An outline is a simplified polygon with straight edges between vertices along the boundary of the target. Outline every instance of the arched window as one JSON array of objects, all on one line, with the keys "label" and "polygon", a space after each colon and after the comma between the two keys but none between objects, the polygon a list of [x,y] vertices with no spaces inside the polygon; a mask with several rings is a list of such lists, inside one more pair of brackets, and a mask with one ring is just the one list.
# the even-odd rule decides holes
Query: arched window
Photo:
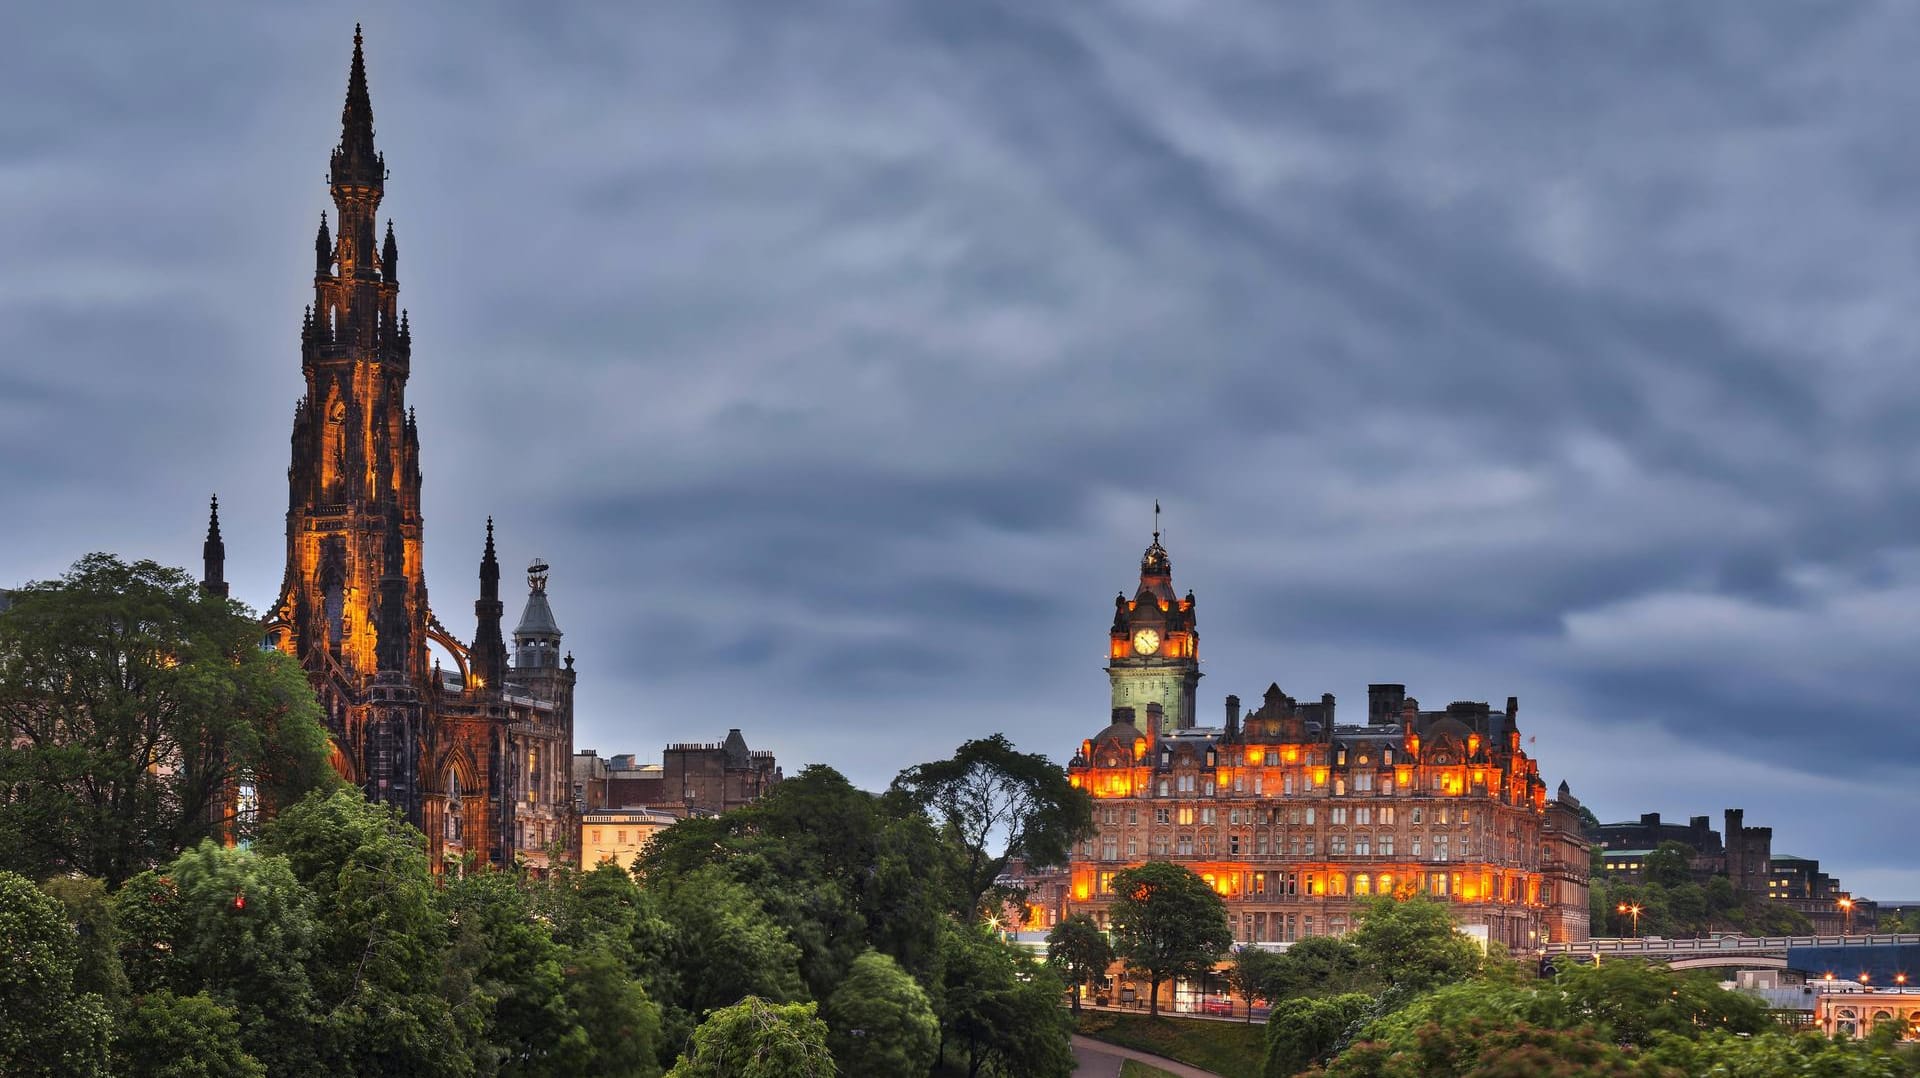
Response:
[{"label": "arched window", "polygon": [[445,811],[444,836],[447,841],[456,843],[462,840],[463,807],[460,783],[455,769],[450,766],[448,770],[447,783],[448,796]]}]

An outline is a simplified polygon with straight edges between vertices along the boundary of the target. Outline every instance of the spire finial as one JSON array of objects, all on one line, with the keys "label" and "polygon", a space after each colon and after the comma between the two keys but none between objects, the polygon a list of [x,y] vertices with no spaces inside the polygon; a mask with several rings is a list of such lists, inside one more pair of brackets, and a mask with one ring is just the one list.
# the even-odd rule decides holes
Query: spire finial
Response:
[{"label": "spire finial", "polygon": [[346,98],[343,108],[341,141],[333,156],[332,181],[337,184],[377,186],[384,181],[385,167],[374,148],[373,118],[366,76],[361,29],[357,23]]},{"label": "spire finial", "polygon": [[210,499],[210,514],[207,538],[203,546],[203,576],[201,587],[205,593],[225,598],[229,594],[228,586],[224,579],[224,544],[219,532],[217,493]]},{"label": "spire finial", "polygon": [[1156,497],[1154,505],[1154,521],[1153,538],[1155,543],[1158,543],[1161,534],[1160,523],[1161,507]]},{"label": "spire finial", "polygon": [[486,537],[484,557],[489,561],[495,560],[496,554],[494,540],[494,525],[493,518],[489,515],[486,522]]}]

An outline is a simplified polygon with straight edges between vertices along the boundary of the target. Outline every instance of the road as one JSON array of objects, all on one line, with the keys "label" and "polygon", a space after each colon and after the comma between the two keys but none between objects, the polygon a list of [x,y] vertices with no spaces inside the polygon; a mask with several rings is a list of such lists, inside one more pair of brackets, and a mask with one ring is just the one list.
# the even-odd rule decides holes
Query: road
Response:
[{"label": "road", "polygon": [[1218,1075],[1162,1057],[1104,1043],[1076,1034],[1071,1040],[1079,1065],[1074,1078],[1118,1078],[1122,1064],[1128,1058],[1155,1066],[1181,1078],[1224,1078]]}]

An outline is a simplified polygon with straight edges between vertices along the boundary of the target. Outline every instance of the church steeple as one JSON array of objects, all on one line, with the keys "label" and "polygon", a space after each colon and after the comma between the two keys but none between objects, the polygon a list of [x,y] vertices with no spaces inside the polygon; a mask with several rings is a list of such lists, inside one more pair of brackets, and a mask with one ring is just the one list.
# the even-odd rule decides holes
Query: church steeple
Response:
[{"label": "church steeple", "polygon": [[475,605],[477,624],[470,655],[471,670],[476,682],[476,688],[497,690],[503,685],[507,654],[501,626],[504,605],[499,596],[500,569],[495,550],[492,517],[487,520],[485,547],[479,570],[480,596]]},{"label": "church steeple", "polygon": [[225,598],[229,595],[229,587],[224,578],[224,545],[219,526],[217,494],[212,497],[207,537],[203,546],[203,579],[200,586],[205,593]]}]

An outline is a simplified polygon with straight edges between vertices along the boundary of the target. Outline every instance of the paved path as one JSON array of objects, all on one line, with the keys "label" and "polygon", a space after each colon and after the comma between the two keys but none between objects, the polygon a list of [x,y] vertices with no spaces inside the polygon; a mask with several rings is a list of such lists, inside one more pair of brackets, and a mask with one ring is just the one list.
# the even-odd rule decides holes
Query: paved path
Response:
[{"label": "paved path", "polygon": [[1223,1078],[1218,1075],[1163,1057],[1109,1044],[1075,1034],[1071,1040],[1080,1067],[1075,1072],[1075,1078],[1118,1078],[1123,1061],[1131,1059],[1152,1065],[1181,1078]]}]

